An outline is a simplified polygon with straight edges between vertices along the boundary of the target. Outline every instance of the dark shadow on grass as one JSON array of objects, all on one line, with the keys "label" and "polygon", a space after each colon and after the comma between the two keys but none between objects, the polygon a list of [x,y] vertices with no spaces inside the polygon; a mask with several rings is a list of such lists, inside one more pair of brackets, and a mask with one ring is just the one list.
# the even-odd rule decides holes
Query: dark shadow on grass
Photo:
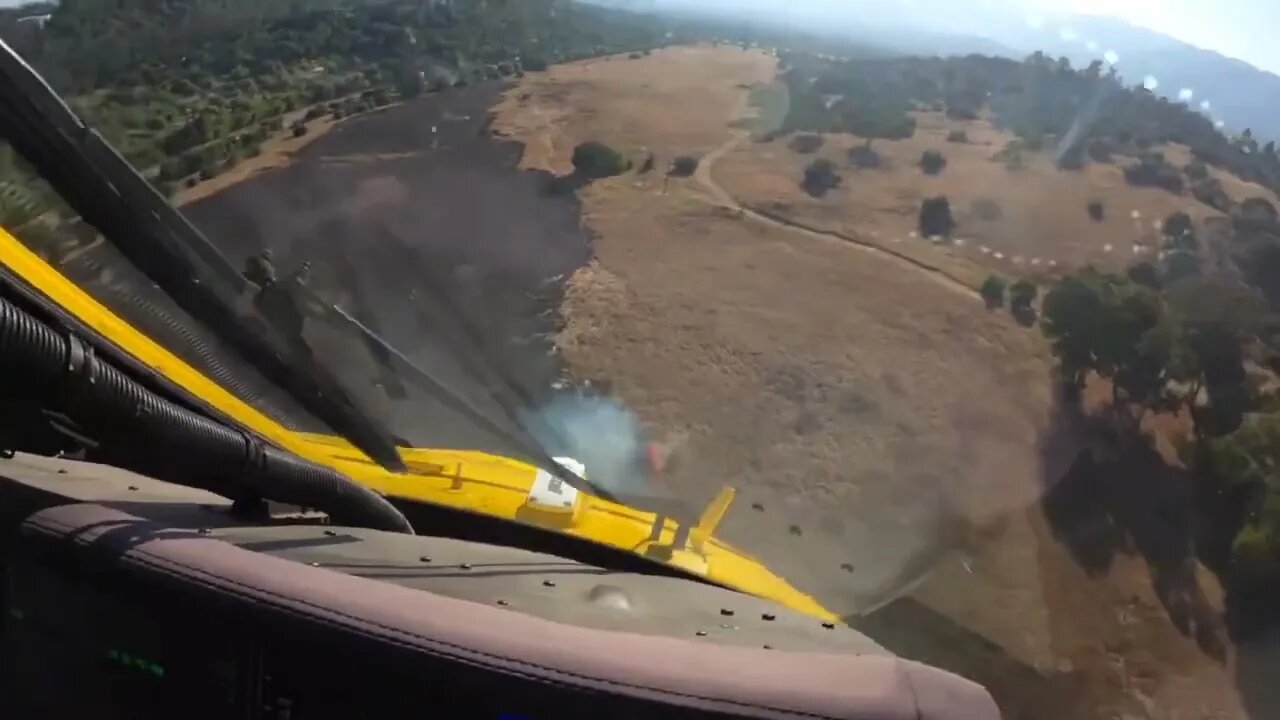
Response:
[{"label": "dark shadow on grass", "polygon": [[1104,458],[1097,458],[1089,451],[1080,452],[1067,474],[1052,485],[1043,499],[1043,513],[1057,539],[1064,543],[1078,564],[1091,575],[1104,575],[1118,553],[1141,555],[1150,567],[1154,588],[1172,623],[1185,635],[1195,640],[1203,652],[1221,662],[1225,660],[1226,644],[1221,613],[1210,604],[1198,582],[1193,545],[1194,496],[1191,474],[1180,468],[1172,467],[1147,443],[1134,439],[1114,445]]},{"label": "dark shadow on grass", "polygon": [[911,597],[902,597],[865,616],[846,618],[848,624],[899,656],[950,671],[983,685],[993,696],[1005,718],[1037,718],[1043,720],[1063,720],[1088,716],[1087,700],[1079,690],[1079,681],[1069,673],[1042,672],[1012,656],[998,645]]}]

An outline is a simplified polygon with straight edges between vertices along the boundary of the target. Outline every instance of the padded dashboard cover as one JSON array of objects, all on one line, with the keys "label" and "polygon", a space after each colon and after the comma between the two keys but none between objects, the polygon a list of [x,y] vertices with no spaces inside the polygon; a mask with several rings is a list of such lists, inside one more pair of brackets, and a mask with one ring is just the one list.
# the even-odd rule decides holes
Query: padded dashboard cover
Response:
[{"label": "padded dashboard cover", "polygon": [[727,717],[883,720],[999,720],[998,709],[986,691],[974,683],[927,666],[893,657],[797,653],[714,645],[686,640],[591,629],[539,619],[509,610],[432,594],[255,553],[188,530],[172,530],[99,505],[79,504],[50,508],[30,516],[22,527],[22,542],[47,543],[88,554],[106,565],[102,571],[123,571],[136,578],[175,581],[216,598],[220,604],[240,604],[257,615],[308,622],[324,633],[384,644],[400,653],[397,662],[439,667],[441,662],[458,664],[476,672],[534,681],[570,694],[602,694]]}]

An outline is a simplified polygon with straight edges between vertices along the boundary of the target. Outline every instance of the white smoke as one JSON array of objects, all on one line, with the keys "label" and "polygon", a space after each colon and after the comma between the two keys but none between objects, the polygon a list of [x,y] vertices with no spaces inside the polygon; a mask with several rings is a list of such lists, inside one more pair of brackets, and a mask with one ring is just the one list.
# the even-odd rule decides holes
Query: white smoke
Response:
[{"label": "white smoke", "polygon": [[551,455],[572,457],[585,465],[588,481],[612,492],[622,494],[645,494],[649,491],[645,447],[645,428],[635,415],[615,399],[586,394],[581,391],[570,391],[558,396],[538,408],[519,410],[520,422]]}]

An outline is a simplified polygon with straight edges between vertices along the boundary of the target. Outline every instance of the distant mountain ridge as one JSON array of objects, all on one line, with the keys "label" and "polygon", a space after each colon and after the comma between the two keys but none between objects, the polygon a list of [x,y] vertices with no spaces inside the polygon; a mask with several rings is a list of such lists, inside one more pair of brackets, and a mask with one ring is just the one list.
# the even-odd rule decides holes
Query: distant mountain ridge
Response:
[{"label": "distant mountain ridge", "polygon": [[1193,106],[1206,99],[1210,101],[1209,116],[1224,122],[1225,129],[1238,133],[1249,127],[1259,137],[1280,140],[1280,76],[1248,63],[1121,20],[1093,15],[1049,15],[1033,26],[1024,15],[982,8],[975,3],[957,3],[952,0],[887,0],[894,7],[899,34],[914,26],[932,34],[944,33],[959,37],[982,38],[983,43],[972,43],[966,52],[990,54],[993,46],[1007,48],[1007,56],[1025,56],[1038,50],[1054,57],[1067,57],[1078,67],[1100,59],[1109,51],[1118,55],[1117,71],[1126,82],[1135,86],[1150,77],[1158,81],[1156,92],[1177,102],[1182,89],[1191,89]]},{"label": "distant mountain ridge", "polygon": [[[1207,113],[1237,133],[1251,127],[1255,135],[1280,140],[1280,76],[1214,51],[1203,49],[1170,37],[1114,19],[1088,16],[1073,16],[1048,21],[1043,29],[1037,30],[1025,25],[1004,29],[987,37],[1022,52],[1041,50],[1053,56],[1067,56],[1075,65],[1087,64],[1109,50],[1118,54],[1117,70],[1128,83],[1136,84],[1151,76],[1158,82],[1156,92],[1177,101],[1183,88],[1193,92],[1190,104],[1197,105],[1203,100],[1211,102]],[[1058,31],[1067,28],[1077,37],[1064,40]],[[1097,42],[1097,51],[1088,50],[1085,41]]]},{"label": "distant mountain ridge", "polygon": [[1177,102],[1184,87],[1194,92],[1190,105],[1210,100],[1209,116],[1224,122],[1226,130],[1238,133],[1249,127],[1259,137],[1280,140],[1280,76],[1241,61],[1123,21],[1100,16],[1078,15],[1045,16],[1039,27],[1031,26],[1023,13],[968,0],[854,0],[839,6],[790,3],[782,13],[773,0],[592,0],[643,12],[693,15],[774,25],[849,40],[863,45],[910,54],[950,55],[974,53],[1020,58],[1039,50],[1055,57],[1067,56],[1075,66],[1084,66],[1111,51],[1120,56],[1115,68],[1129,85],[1141,84],[1149,75],[1158,81],[1156,92]]}]

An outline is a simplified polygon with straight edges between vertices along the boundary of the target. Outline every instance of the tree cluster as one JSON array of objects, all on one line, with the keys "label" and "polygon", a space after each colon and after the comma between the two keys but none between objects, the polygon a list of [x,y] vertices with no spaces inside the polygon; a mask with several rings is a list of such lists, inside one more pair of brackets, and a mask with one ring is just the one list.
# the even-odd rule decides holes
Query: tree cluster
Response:
[{"label": "tree cluster", "polygon": [[0,33],[60,91],[83,117],[156,183],[177,184],[193,177],[209,177],[257,151],[267,136],[284,131],[286,114],[303,112],[307,121],[326,115],[343,118],[421,94],[480,80],[490,80],[546,68],[548,63],[620,51],[641,51],[670,42],[660,21],[592,5],[551,0],[494,3],[477,0],[360,2],[356,0],[123,0],[106,4],[89,0],[64,0],[50,9],[50,19],[41,27],[0,14]]}]

